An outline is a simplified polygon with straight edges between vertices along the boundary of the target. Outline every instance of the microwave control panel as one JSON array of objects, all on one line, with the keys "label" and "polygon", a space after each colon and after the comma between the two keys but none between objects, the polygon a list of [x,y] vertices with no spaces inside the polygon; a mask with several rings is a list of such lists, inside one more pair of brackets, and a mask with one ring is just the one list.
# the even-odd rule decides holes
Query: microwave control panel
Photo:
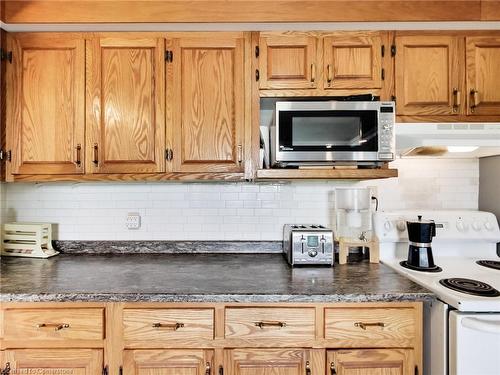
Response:
[{"label": "microwave control panel", "polygon": [[379,147],[378,156],[380,160],[393,160],[395,152],[395,136],[394,132],[395,114],[394,102],[388,102],[386,103],[382,102],[380,107],[379,114]]}]

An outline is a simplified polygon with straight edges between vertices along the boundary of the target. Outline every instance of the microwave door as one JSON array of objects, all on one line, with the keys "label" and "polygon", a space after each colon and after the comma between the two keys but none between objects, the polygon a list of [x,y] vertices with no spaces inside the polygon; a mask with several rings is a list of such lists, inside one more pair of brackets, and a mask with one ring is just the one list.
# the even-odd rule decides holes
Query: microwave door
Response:
[{"label": "microwave door", "polygon": [[330,149],[338,146],[357,147],[367,141],[363,137],[362,127],[360,119],[355,117],[306,117],[294,116],[292,119],[292,147],[302,147],[306,148],[323,147]]}]

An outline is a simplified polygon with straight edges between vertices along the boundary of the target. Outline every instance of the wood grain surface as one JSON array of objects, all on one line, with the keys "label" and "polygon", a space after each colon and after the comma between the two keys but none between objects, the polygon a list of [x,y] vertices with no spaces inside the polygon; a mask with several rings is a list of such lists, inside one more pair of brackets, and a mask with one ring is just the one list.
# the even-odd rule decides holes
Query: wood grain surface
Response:
[{"label": "wood grain surface", "polygon": [[413,350],[395,349],[359,349],[357,350],[349,350],[327,351],[327,366],[330,370],[333,366],[338,375],[415,375],[414,365]]},{"label": "wood grain surface", "polygon": [[[475,116],[488,115],[493,115],[500,116],[500,36],[476,36],[476,37],[466,37],[466,74],[467,88],[463,99],[467,99],[467,114]],[[470,93],[476,89],[478,92],[478,102],[476,107],[472,109],[472,99]],[[500,120],[499,116],[496,121]]]},{"label": "wood grain surface", "polygon": [[[131,36],[95,38],[87,46],[87,156],[87,164],[92,173],[141,173],[162,172],[165,168],[164,148],[165,140],[164,95],[164,40],[160,38],[143,38]],[[98,163],[93,162],[97,158]]]},{"label": "wood grain surface", "polygon": [[398,33],[395,39],[396,50],[395,65],[395,71],[397,115],[451,115],[460,113],[453,111],[453,92],[455,88],[461,90],[462,86],[461,76],[459,67],[460,55],[459,38],[452,35],[445,35],[435,36],[431,35],[413,36],[405,36]]},{"label": "wood grain surface", "polygon": [[202,375],[215,374],[213,359],[214,354],[212,350],[193,350],[183,349],[181,350],[126,350],[124,356],[124,373],[128,375]]},{"label": "wood grain surface", "polygon": [[349,89],[356,88],[382,88],[382,83],[381,75],[382,67],[382,58],[381,54],[382,38],[382,33],[376,32],[342,32],[324,38],[323,42],[324,64],[323,72],[324,76],[325,88]]},{"label": "wood grain surface", "polygon": [[[298,340],[311,339],[315,337],[315,309],[307,308],[226,308],[225,329],[225,338],[257,339],[263,340],[267,339],[294,339]],[[255,325],[260,322],[282,322],[286,326],[280,327],[266,325],[261,327]]]},{"label": "wood grain surface", "polygon": [[[188,340],[213,340],[214,336],[214,309],[125,309],[123,313],[124,341],[147,341],[151,343],[155,341]],[[165,325],[180,323],[184,325],[176,330],[171,329],[167,327],[152,327],[156,322]]]},{"label": "wood grain surface", "polygon": [[[98,340],[104,338],[104,314],[103,309],[94,308],[93,309],[7,309],[4,314],[5,330],[4,336],[6,340]],[[58,330],[51,326],[55,324],[68,324],[69,327]],[[37,327],[41,324],[46,324],[46,327]]]},{"label": "wood grain surface", "polygon": [[[403,346],[413,346],[413,341],[416,337],[415,324],[415,317],[413,309],[403,309],[372,308],[368,309],[325,309],[325,338],[330,339],[341,340],[349,346],[358,346],[362,343],[367,346],[378,347]],[[382,323],[385,327],[375,326],[368,326],[375,323]],[[364,323],[368,325],[363,329],[358,323]]]},{"label": "wood grain surface", "polygon": [[283,179],[328,179],[332,178],[339,179],[368,179],[389,178],[398,176],[398,171],[394,169],[316,169],[261,169],[257,170],[256,177],[258,179],[272,179],[276,180]]},{"label": "wood grain surface", "polygon": [[80,34],[55,34],[23,33],[21,34],[11,34],[8,39],[8,49],[13,51],[14,64],[8,64],[7,71],[9,86],[7,101],[7,141],[12,152],[12,163],[9,163],[9,174],[44,174],[48,175],[67,174],[80,174],[84,172],[83,149],[81,156],[81,163],[77,164],[77,145],[84,145],[84,40]]},{"label": "wood grain surface", "polygon": [[102,373],[103,365],[103,354],[101,349],[20,349],[4,350],[1,368],[5,368],[5,363],[9,362],[11,369],[11,374],[39,374],[66,373],[74,375],[96,375]]},{"label": "wood grain surface", "polygon": [[167,42],[167,49],[172,49],[174,57],[172,62],[167,64],[167,85],[168,97],[173,99],[167,105],[167,117],[171,122],[167,123],[168,143],[173,145],[172,172],[244,172],[244,151],[245,107],[250,104],[245,102],[245,90],[249,89],[244,81],[244,45],[249,43],[249,34],[237,33],[227,36],[210,35],[201,33],[197,36],[175,38]]},{"label": "wood grain surface", "polygon": [[306,2],[293,0],[270,1],[264,0],[236,0],[231,1],[215,0],[203,0],[191,2],[180,0],[161,0],[135,1],[112,0],[62,1],[46,0],[28,1],[6,0],[4,21],[8,23],[62,23],[89,22],[93,23],[112,22],[315,22],[356,21],[360,22],[373,21],[468,21],[484,19],[499,20],[499,15],[495,8],[496,4],[493,0],[312,0]]}]

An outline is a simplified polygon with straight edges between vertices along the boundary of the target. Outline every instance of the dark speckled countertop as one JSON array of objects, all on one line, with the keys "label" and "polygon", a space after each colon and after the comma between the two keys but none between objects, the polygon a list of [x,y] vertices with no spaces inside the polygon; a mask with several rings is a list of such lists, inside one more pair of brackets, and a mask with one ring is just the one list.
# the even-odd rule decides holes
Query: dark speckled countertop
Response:
[{"label": "dark speckled countertop", "polygon": [[366,261],[344,265],[336,264],[334,268],[291,268],[280,254],[166,254],[88,255],[62,254],[47,260],[5,257],[1,259],[0,301],[101,301],[105,302],[126,301],[169,302],[333,302],[408,301],[428,299],[434,297],[430,292],[381,264],[371,264]]}]

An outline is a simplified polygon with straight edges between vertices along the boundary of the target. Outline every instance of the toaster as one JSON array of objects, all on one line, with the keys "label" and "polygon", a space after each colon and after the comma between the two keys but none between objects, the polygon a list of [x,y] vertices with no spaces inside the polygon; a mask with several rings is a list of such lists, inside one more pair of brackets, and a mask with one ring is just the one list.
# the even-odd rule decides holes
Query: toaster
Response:
[{"label": "toaster", "polygon": [[289,264],[293,266],[298,265],[324,265],[333,266],[334,260],[334,238],[332,230],[322,225],[306,224],[285,224],[283,234],[283,253]]}]

